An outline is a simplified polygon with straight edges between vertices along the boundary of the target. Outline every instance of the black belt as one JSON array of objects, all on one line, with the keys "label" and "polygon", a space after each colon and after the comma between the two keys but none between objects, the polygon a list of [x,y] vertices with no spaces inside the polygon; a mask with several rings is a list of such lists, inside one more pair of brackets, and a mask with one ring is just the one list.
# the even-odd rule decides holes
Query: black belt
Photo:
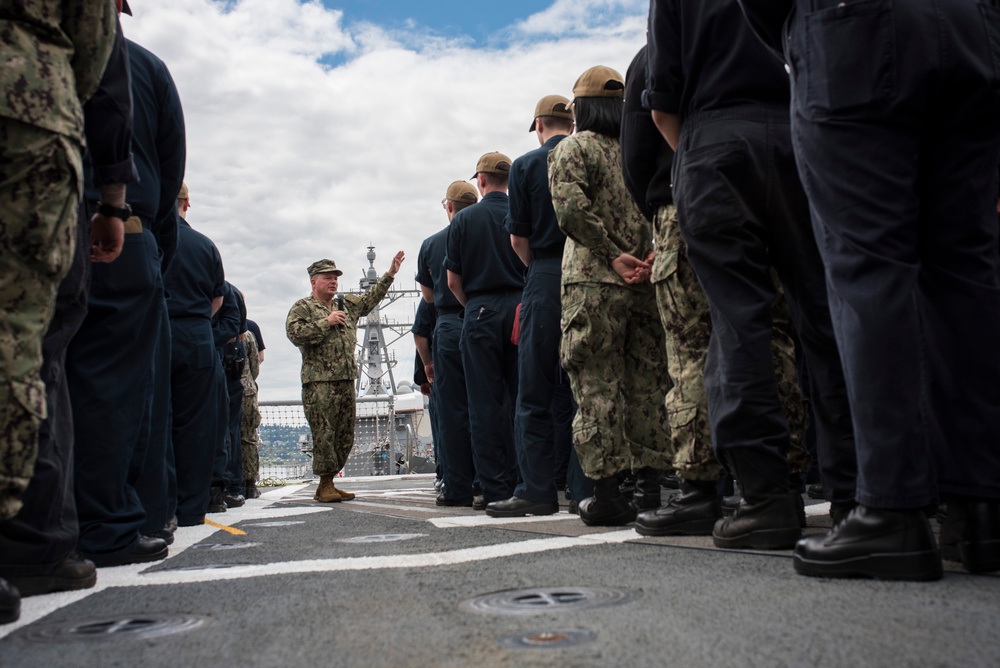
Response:
[{"label": "black belt", "polygon": [[459,306],[457,307],[443,307],[437,309],[437,313],[440,315],[457,314],[461,312],[464,307]]},{"label": "black belt", "polygon": [[532,255],[533,259],[543,260],[554,259],[561,259],[563,255],[563,249],[555,250],[536,250],[532,249]]}]

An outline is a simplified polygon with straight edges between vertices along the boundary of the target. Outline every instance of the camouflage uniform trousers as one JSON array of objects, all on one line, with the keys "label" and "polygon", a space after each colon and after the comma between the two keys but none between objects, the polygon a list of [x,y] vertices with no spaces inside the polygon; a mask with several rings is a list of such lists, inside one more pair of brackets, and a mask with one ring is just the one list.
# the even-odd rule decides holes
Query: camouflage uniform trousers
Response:
[{"label": "camouflage uniform trousers", "polygon": [[240,431],[242,447],[243,476],[245,480],[257,480],[260,466],[259,453],[259,434],[258,429],[261,423],[261,416],[258,404],[257,394],[244,394],[243,399]]},{"label": "camouflage uniform trousers", "polygon": [[574,283],[561,286],[562,310],[560,355],[562,364],[569,377],[574,397],[579,406],[572,423],[573,441],[583,472],[591,479],[606,478],[622,472],[647,467],[663,470],[671,468],[672,456],[666,412],[662,399],[668,388],[662,327],[656,315],[655,294],[648,284],[637,289],[604,283]]},{"label": "camouflage uniform trousers", "polygon": [[313,472],[317,475],[334,475],[342,470],[353,446],[355,417],[355,399],[354,382],[350,380],[339,381],[317,381],[304,384],[302,394],[306,418],[311,429],[313,442]]},{"label": "camouflage uniform trousers", "polygon": [[[711,332],[711,319],[708,301],[687,258],[675,207],[668,205],[659,208],[655,221],[657,253],[652,274],[656,291],[656,300],[666,339],[667,367],[673,385],[665,399],[674,455],[673,466],[682,478],[693,480],[717,480],[725,473],[713,451],[708,418],[707,395],[704,386],[704,369]],[[803,446],[808,417],[808,409],[798,382],[795,354],[795,336],[788,308],[779,286],[778,297],[773,310],[774,330],[771,341],[780,398],[789,425],[791,445],[787,456],[791,472],[806,472],[810,467],[810,458]]]},{"label": "camouflage uniform trousers", "polygon": [[82,180],[81,146],[68,137],[5,118],[0,118],[0,519],[12,518],[21,507],[20,497],[31,479],[37,454],[39,426],[46,415],[45,388],[40,376],[43,336],[53,315],[57,288],[72,264]]}]

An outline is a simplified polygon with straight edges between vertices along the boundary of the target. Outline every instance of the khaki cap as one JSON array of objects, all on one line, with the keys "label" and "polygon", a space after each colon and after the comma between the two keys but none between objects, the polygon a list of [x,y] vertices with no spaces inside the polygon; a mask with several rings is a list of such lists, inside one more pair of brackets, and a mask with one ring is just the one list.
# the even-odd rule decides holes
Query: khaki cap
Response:
[{"label": "khaki cap", "polygon": [[470,178],[474,178],[480,173],[492,173],[509,174],[512,161],[508,156],[498,152],[491,152],[481,156],[477,164],[476,173]]},{"label": "khaki cap", "polygon": [[183,200],[189,199],[189,191],[186,183],[182,183],[180,190],[176,199]]},{"label": "khaki cap", "polygon": [[455,202],[469,204],[475,204],[478,200],[477,190],[472,185],[465,181],[456,181],[449,185],[446,195],[446,199]]},{"label": "khaki cap", "polygon": [[578,79],[573,87],[574,97],[624,97],[624,78],[614,69],[604,66],[595,66],[584,72]]},{"label": "khaki cap", "polygon": [[327,259],[322,259],[310,265],[307,270],[310,277],[323,273],[333,273],[340,277],[343,273],[343,272],[337,268],[334,261]]},{"label": "khaki cap", "polygon": [[572,121],[574,117],[570,105],[570,100],[560,95],[547,95],[540,100],[536,105],[532,122],[528,132],[534,132],[536,128],[536,119],[539,117],[548,116],[566,119]]}]

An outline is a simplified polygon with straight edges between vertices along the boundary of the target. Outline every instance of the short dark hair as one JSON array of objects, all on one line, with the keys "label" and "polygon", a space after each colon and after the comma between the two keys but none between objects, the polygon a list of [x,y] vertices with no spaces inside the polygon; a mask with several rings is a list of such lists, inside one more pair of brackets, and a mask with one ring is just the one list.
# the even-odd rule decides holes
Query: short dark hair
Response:
[{"label": "short dark hair", "polygon": [[509,176],[508,172],[480,172],[479,174],[484,177],[487,184],[492,187],[507,187]]},{"label": "short dark hair", "polygon": [[581,97],[575,99],[573,105],[577,132],[589,131],[619,139],[622,116],[623,104],[622,98],[612,97]]},{"label": "short dark hair", "polygon": [[573,126],[573,120],[561,117],[553,116],[541,116],[540,118],[545,126],[557,130],[562,130],[568,132],[572,130]]},{"label": "short dark hair", "polygon": [[463,209],[473,205],[477,202],[470,202],[455,200],[446,200],[452,204],[452,212],[457,213]]}]

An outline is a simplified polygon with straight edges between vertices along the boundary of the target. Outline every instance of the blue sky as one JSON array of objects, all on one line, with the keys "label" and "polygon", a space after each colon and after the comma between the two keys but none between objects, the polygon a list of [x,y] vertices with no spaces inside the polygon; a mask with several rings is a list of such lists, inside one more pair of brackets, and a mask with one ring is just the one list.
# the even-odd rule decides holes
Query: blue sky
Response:
[{"label": "blue sky", "polygon": [[468,37],[478,46],[490,45],[503,38],[500,34],[503,29],[545,8],[550,3],[522,0],[474,4],[467,1],[447,0],[432,0],[420,2],[409,0],[324,0],[323,4],[328,8],[344,11],[344,19],[347,26],[359,21],[375,23],[389,30],[428,31],[440,36],[456,36],[460,34]]}]

